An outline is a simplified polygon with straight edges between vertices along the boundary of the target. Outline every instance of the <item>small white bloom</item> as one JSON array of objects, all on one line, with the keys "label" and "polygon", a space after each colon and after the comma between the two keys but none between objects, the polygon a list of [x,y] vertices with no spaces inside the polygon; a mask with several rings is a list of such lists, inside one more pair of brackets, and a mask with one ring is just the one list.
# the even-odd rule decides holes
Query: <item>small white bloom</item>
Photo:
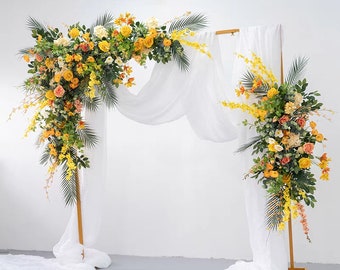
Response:
[{"label": "small white bloom", "polygon": [[65,67],[64,66],[64,62],[62,57],[60,55],[57,60],[58,62],[58,66],[61,68]]},{"label": "small white bloom", "polygon": [[58,46],[68,46],[70,42],[67,38],[63,37],[61,37],[56,40],[54,40],[54,44]]},{"label": "small white bloom", "polygon": [[268,144],[276,144],[276,140],[273,138],[268,138],[268,142],[267,140]]},{"label": "small white bloom", "polygon": [[158,25],[158,20],[154,17],[149,18],[146,22],[146,24],[147,28],[151,29],[152,28],[156,28]]},{"label": "small white bloom", "polygon": [[303,97],[301,93],[295,93],[294,99],[294,103],[296,107],[300,107],[303,100]]},{"label": "small white bloom", "polygon": [[106,64],[112,64],[113,60],[114,59],[110,56],[108,56],[105,61]]},{"label": "small white bloom", "polygon": [[121,58],[119,57],[117,57],[115,61],[115,63],[121,66],[122,64],[123,66],[123,62]]},{"label": "small white bloom", "polygon": [[277,144],[275,144],[274,147],[275,151],[279,152],[283,150],[283,147],[281,145]]},{"label": "small white bloom", "polygon": [[275,133],[275,137],[283,138],[281,137],[283,137],[283,133],[282,130],[276,130]]},{"label": "small white bloom", "polygon": [[103,26],[102,25],[98,25],[94,27],[94,35],[101,39],[104,38],[106,38],[108,35],[107,29]]}]

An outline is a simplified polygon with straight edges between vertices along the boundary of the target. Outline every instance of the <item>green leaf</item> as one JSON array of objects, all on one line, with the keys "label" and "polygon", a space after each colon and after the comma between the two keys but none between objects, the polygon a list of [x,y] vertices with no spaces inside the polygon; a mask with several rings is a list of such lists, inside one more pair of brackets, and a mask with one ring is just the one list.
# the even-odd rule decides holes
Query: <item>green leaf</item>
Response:
[{"label": "green leaf", "polygon": [[64,163],[62,168],[61,179],[61,187],[64,197],[66,207],[67,206],[71,206],[77,201],[76,182],[76,178],[74,173],[69,180],[66,179],[67,173],[67,168],[66,163]]},{"label": "green leaf", "polygon": [[270,194],[267,200],[266,207],[266,220],[267,228],[271,230],[276,230],[278,226],[282,220],[283,216],[283,211],[281,203],[281,199],[279,194]]},{"label": "green leaf", "polygon": [[30,30],[43,30],[44,32],[48,32],[48,29],[41,23],[35,19],[31,17],[29,17],[27,21],[27,25]]},{"label": "green leaf", "polygon": [[103,102],[105,103],[108,108],[111,108],[116,106],[118,102],[118,99],[115,92],[115,88],[113,84],[109,81],[111,80],[104,80],[103,83],[105,87],[101,88],[101,87],[98,88],[98,92]]},{"label": "green leaf", "polygon": [[254,144],[258,142],[263,138],[260,135],[258,136],[254,136],[256,137],[251,138],[249,142],[244,144],[235,151],[237,152],[242,152],[246,150],[250,147],[254,145]]},{"label": "green leaf", "polygon": [[193,14],[183,17],[182,17],[176,20],[172,21],[169,27],[169,33],[174,32],[172,31],[179,30],[188,29],[192,31],[197,31],[207,27],[208,23],[207,19],[204,15],[200,14]]},{"label": "green leaf", "polygon": [[94,27],[100,25],[101,25],[107,28],[108,27],[112,26],[113,24],[114,17],[109,13],[104,13],[103,15],[99,16],[95,22],[91,27],[91,32],[93,32]]},{"label": "green leaf", "polygon": [[[304,57],[298,57],[293,61],[291,66],[285,79],[285,82],[292,85],[297,84],[298,81],[301,77],[303,73],[308,62],[308,58]],[[305,79],[304,82],[305,83],[306,83]]]},{"label": "green leaf", "polygon": [[90,148],[94,148],[98,142],[98,139],[94,131],[87,125],[85,125],[85,127],[86,128],[77,130],[77,132],[80,138],[84,143],[85,146]]}]

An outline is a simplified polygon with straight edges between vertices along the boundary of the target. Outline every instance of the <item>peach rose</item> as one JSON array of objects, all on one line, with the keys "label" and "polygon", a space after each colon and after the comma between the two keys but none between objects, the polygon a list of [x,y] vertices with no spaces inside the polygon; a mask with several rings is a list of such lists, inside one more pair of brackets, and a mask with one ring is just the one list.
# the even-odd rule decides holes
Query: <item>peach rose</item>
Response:
[{"label": "peach rose", "polygon": [[312,143],[305,143],[303,146],[303,151],[308,154],[312,154],[314,149],[314,144]]},{"label": "peach rose", "polygon": [[54,95],[57,97],[61,97],[63,96],[65,92],[64,88],[60,85],[58,85],[54,90]]}]

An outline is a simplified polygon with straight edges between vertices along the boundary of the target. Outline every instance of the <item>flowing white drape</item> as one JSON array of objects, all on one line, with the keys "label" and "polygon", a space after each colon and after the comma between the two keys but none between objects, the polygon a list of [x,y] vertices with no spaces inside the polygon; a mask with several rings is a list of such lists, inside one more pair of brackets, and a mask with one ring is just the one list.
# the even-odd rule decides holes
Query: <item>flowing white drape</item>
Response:
[{"label": "flowing white drape", "polygon": [[[228,268],[228,270],[286,270],[288,266],[287,253],[285,247],[285,243],[283,234],[276,232],[269,232],[266,228],[265,212],[266,198],[266,194],[263,188],[254,179],[247,179],[244,183],[245,197],[247,217],[249,232],[249,239],[253,255],[253,262],[238,262],[234,265]],[[262,58],[263,62],[268,68],[272,70],[276,77],[280,79],[280,62],[282,43],[282,37],[281,28],[278,24],[274,26],[266,26],[245,28],[240,30],[237,52],[251,58],[252,51]],[[236,58],[234,63],[233,74],[234,85],[237,85],[239,80],[246,70],[246,67],[242,59]],[[240,130],[240,136],[239,141],[241,145],[247,142],[247,140],[256,134],[243,126]],[[247,172],[252,164],[251,150],[242,153],[242,159],[244,162],[243,172]]]},{"label": "flowing white drape", "polygon": [[[232,125],[226,110],[221,109],[219,102],[225,98],[222,80],[222,67],[218,37],[213,33],[206,33],[196,37],[197,41],[207,44],[212,55],[212,59],[197,51],[188,48],[191,63],[189,72],[180,71],[176,63],[156,64],[150,79],[137,95],[132,94],[123,87],[117,88],[117,93],[119,102],[118,109],[122,114],[131,119],[146,124],[155,125],[175,120],[181,117],[185,116],[195,132],[200,138],[217,142],[224,142],[235,138],[236,134],[235,127]],[[84,246],[78,244],[77,222],[75,209],[72,215],[65,232],[53,251],[58,261],[62,263],[87,266],[91,269],[95,267],[106,267],[111,263],[108,254],[90,248],[95,242],[100,225],[102,207],[101,202],[105,178],[103,167],[106,163],[105,144],[105,110],[102,111],[87,117],[91,124],[99,134],[101,138],[100,146],[90,152],[91,166],[82,177],[82,200],[83,208]],[[269,233],[265,228],[265,194],[262,188],[253,181],[246,181],[245,186],[245,193],[249,226],[250,241],[253,253],[253,262],[239,262],[228,269],[233,270],[246,269],[269,270],[282,270],[287,268],[287,258],[282,237],[276,233]],[[279,26],[272,27],[257,27],[242,29],[239,36],[240,37],[238,52],[246,53],[253,51],[263,58],[265,64],[273,69],[275,74],[279,74],[281,31]],[[245,67],[235,60],[234,77],[238,81]],[[251,158],[249,153],[243,153],[244,159],[249,162]],[[86,260],[82,261],[80,253],[84,247]],[[243,142],[250,136],[242,130]],[[247,170],[250,164],[246,162],[243,169]]]},{"label": "flowing white drape", "polygon": [[123,87],[119,88],[117,92],[119,101],[118,106],[118,110],[124,115],[133,120],[146,124],[152,125],[159,124],[175,120],[183,116],[186,116],[192,128],[200,138],[218,142],[227,141],[236,138],[236,134],[235,129],[231,123],[228,115],[221,107],[219,103],[224,97],[224,90],[222,72],[222,67],[218,37],[213,33],[205,33],[195,37],[195,41],[207,44],[209,51],[212,55],[212,58],[196,50],[189,48],[186,50],[190,59],[190,68],[188,72],[181,71],[175,62],[167,64],[158,64],[154,69],[150,79],[147,83],[137,95],[132,94]]},{"label": "flowing white drape", "polygon": [[[223,82],[221,74],[222,68],[218,38],[214,33],[206,33],[194,38],[201,43],[206,43],[213,58],[187,47],[187,52],[190,58],[190,69],[186,72],[180,70],[176,62],[165,64],[156,64],[149,80],[136,96],[123,87],[117,88],[118,104],[118,110],[130,119],[146,124],[154,125],[173,121],[181,117],[186,117],[193,129],[200,138],[218,142],[228,141],[236,138],[236,129],[231,123],[228,115],[219,103],[223,98]],[[87,121],[100,137],[100,144],[88,153],[91,161],[91,168],[86,170],[82,178],[82,199],[84,238],[84,247],[78,243],[78,233],[76,209],[74,209],[67,227],[62,237],[52,250],[59,263],[88,266],[90,270],[96,267],[104,268],[110,265],[110,259],[107,254],[91,248],[95,242],[100,226],[102,204],[101,200],[105,181],[105,167],[106,162],[105,143],[106,130],[105,123],[105,108],[98,112],[85,114]],[[81,252],[84,248],[85,257],[82,261]]]}]

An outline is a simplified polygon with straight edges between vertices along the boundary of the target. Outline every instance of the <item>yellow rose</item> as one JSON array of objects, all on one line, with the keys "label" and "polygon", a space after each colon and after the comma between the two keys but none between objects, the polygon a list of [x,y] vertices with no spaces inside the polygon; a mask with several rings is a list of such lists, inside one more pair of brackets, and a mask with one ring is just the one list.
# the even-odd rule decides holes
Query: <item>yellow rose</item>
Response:
[{"label": "yellow rose", "polygon": [[69,35],[70,37],[74,39],[74,38],[78,37],[80,32],[79,31],[77,28],[72,28],[71,30],[70,28]]},{"label": "yellow rose", "polygon": [[92,63],[95,62],[95,60],[93,56],[89,56],[87,59],[87,63],[88,62]]},{"label": "yellow rose", "polygon": [[148,36],[144,39],[144,43],[143,41],[145,47],[150,48],[151,48],[154,42],[154,40],[152,36]]},{"label": "yellow rose", "polygon": [[127,37],[131,34],[132,30],[132,29],[129,25],[126,25],[122,26],[120,30],[121,34],[125,37]]},{"label": "yellow rose", "polygon": [[55,96],[53,90],[49,90],[45,93],[45,97],[50,100],[55,100]]},{"label": "yellow rose", "polygon": [[313,130],[316,126],[316,123],[313,121],[310,122],[310,126]]},{"label": "yellow rose", "polygon": [[163,40],[163,44],[165,47],[169,47],[171,44],[171,40],[166,38]]},{"label": "yellow rose", "polygon": [[110,45],[108,41],[104,40],[98,43],[98,45],[99,49],[104,52],[108,52],[110,49]]},{"label": "yellow rose", "polygon": [[321,142],[325,139],[324,138],[323,134],[319,133],[316,135],[316,141]]},{"label": "yellow rose", "polygon": [[278,172],[273,170],[274,171],[270,171],[270,176],[273,178],[277,178],[279,176]]},{"label": "yellow rose", "polygon": [[311,160],[308,158],[302,158],[298,161],[299,165],[299,168],[303,169],[307,169],[310,168],[311,164]]},{"label": "yellow rose", "polygon": [[143,49],[144,39],[142,38],[138,38],[134,44],[134,51],[139,51]]},{"label": "yellow rose", "polygon": [[67,81],[71,81],[73,78],[73,74],[71,70],[65,70],[62,75],[65,80]]},{"label": "yellow rose", "polygon": [[272,88],[268,90],[267,95],[268,98],[271,98],[278,94],[279,92],[276,88]]},{"label": "yellow rose", "polygon": [[61,73],[55,73],[54,77],[54,81],[58,83],[60,82],[61,77]]},{"label": "yellow rose", "polygon": [[52,69],[54,66],[53,60],[49,58],[46,58],[45,63],[45,64],[48,69]]}]

